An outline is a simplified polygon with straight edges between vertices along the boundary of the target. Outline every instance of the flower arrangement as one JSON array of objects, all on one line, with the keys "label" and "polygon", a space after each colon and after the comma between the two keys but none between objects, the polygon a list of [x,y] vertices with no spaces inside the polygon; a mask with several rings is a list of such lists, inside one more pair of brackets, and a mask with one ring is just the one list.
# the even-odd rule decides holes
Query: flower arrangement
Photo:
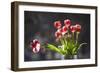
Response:
[{"label": "flower arrangement", "polygon": [[[64,20],[64,25],[63,27],[61,21],[55,21],[54,23],[54,27],[57,29],[54,35],[55,35],[56,41],[56,42],[60,44],[56,45],[48,43],[44,45],[45,47],[46,48],[56,52],[64,56],[72,56],[77,55],[78,51],[82,45],[86,44],[88,43],[81,43],[81,45],[78,41],[79,35],[81,31],[81,27],[82,28],[80,24],[71,25],[71,21],[69,19],[65,19],[67,20]],[[40,44],[38,40],[36,38],[35,41],[34,39],[32,43],[31,41],[31,48],[32,48],[34,53],[35,53],[39,52],[40,48]]]}]

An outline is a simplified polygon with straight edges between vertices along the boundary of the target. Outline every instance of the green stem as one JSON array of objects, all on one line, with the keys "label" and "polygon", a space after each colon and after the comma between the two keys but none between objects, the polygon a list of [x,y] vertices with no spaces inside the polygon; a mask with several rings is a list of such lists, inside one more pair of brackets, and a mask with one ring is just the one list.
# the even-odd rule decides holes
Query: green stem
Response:
[{"label": "green stem", "polygon": [[64,40],[65,45],[67,45],[67,40],[66,42],[67,38],[65,37],[63,38]]},{"label": "green stem", "polygon": [[76,45],[78,42],[78,38],[79,32],[77,32],[76,35]]},{"label": "green stem", "polygon": [[72,34],[72,39],[74,42],[74,31]]},{"label": "green stem", "polygon": [[60,37],[60,42],[62,46],[64,43],[62,39]]}]

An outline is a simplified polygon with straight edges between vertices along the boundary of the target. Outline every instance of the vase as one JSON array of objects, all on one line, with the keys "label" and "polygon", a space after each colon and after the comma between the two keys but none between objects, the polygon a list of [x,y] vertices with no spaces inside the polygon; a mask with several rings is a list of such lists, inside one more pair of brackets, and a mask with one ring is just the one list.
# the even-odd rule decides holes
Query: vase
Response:
[{"label": "vase", "polygon": [[65,60],[65,55],[61,55],[61,60]]},{"label": "vase", "polygon": [[76,55],[68,55],[63,57],[62,55],[62,60],[63,58],[66,59],[77,59],[79,57]]}]

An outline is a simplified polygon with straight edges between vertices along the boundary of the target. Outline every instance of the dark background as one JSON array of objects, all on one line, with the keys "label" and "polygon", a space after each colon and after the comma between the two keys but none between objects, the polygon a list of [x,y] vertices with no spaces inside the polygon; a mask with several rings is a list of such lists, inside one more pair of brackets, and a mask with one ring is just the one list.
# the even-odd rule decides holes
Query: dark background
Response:
[{"label": "dark background", "polygon": [[79,14],[73,13],[60,13],[56,12],[58,13],[53,12],[55,13],[51,12],[42,12],[28,11],[24,11],[24,25],[25,25],[24,29],[25,27],[24,32],[24,40],[25,38],[24,45],[24,61],[35,61],[50,60],[59,60],[61,59],[61,55],[59,55],[59,54],[48,49],[41,48],[40,52],[36,54],[33,53],[31,48],[29,47],[30,43],[30,41],[32,41],[34,39],[40,39],[38,40],[42,42],[40,43],[44,43],[46,42],[51,43],[55,43],[55,38],[54,34],[56,30],[54,27],[54,24],[53,23],[58,20],[59,20],[63,23],[64,20],[66,19],[70,19],[72,23],[72,25],[76,25],[74,24],[79,23],[82,27],[81,32],[79,36],[79,42],[82,43],[84,42],[88,44],[83,46],[82,46],[79,51],[78,54],[78,59],[85,59],[90,58],[90,14],[81,14],[77,13]]}]

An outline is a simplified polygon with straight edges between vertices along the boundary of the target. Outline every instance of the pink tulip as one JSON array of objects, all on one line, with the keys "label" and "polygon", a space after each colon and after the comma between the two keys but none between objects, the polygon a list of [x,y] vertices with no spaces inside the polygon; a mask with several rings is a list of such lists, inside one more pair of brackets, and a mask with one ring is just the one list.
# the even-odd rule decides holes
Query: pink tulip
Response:
[{"label": "pink tulip", "polygon": [[79,32],[80,32],[81,28],[81,25],[77,24],[74,26],[76,27],[76,31]]},{"label": "pink tulip", "polygon": [[68,28],[65,26],[63,26],[61,30],[62,35],[66,34],[68,32]]},{"label": "pink tulip", "polygon": [[40,42],[36,39],[32,41],[30,45],[30,46],[32,49],[34,53],[38,53],[40,50]]},{"label": "pink tulip", "polygon": [[67,28],[69,28],[70,24],[71,26],[71,21],[69,19],[65,19],[67,20],[64,20],[64,23]]},{"label": "pink tulip", "polygon": [[70,30],[73,34],[76,30],[76,27],[73,25],[71,27],[70,25]]},{"label": "pink tulip", "polygon": [[55,37],[57,38],[61,38],[62,34],[60,30],[62,29],[58,29],[55,33]]},{"label": "pink tulip", "polygon": [[61,28],[61,22],[60,21],[56,21],[55,23],[54,21],[54,27],[58,29]]}]

